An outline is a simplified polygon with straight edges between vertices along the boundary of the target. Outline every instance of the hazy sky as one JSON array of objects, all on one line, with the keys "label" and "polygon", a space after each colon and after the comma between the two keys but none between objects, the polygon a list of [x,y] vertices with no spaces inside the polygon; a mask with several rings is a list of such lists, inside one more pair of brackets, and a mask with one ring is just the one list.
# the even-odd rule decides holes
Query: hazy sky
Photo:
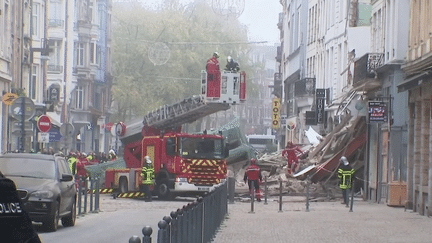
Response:
[{"label": "hazy sky", "polygon": [[280,11],[282,13],[282,6],[279,2],[279,0],[245,0],[245,9],[243,13],[239,18],[242,23],[248,26],[249,31],[249,35],[250,41],[268,41],[268,44],[279,43],[280,41],[279,37],[280,33],[277,27],[278,20]]},{"label": "hazy sky", "polygon": [[[282,13],[282,7],[278,0],[245,0],[245,8],[243,14],[239,18],[240,22],[248,26],[249,32],[249,41],[267,41],[271,45],[280,42],[279,37],[280,33],[277,27],[278,20],[280,11]],[[150,5],[157,4],[161,4],[164,0],[141,0],[146,4]],[[183,3],[188,3],[193,2],[193,0],[182,0]],[[213,0],[207,0],[211,3]],[[234,1],[232,0],[224,0],[227,1]],[[225,1],[223,0],[217,0],[220,1]]]}]

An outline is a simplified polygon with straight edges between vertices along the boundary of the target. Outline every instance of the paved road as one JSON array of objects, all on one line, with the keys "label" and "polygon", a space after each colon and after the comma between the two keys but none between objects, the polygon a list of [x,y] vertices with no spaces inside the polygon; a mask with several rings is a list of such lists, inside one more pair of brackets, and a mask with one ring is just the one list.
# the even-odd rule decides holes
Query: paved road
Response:
[{"label": "paved road", "polygon": [[289,242],[304,243],[327,242],[335,243],[339,242],[344,243],[349,242],[368,243],[399,242],[428,243],[432,242],[432,219],[400,208],[389,207],[383,204],[370,203],[356,199],[352,212],[338,201],[328,202],[317,202],[311,203],[309,212],[305,212],[306,207],[303,201],[305,197],[283,197],[283,212],[279,212],[279,205],[276,199],[272,200],[265,206],[263,202],[254,204],[254,213],[250,213],[251,209],[250,203],[235,202],[234,204],[229,204],[229,215],[214,239],[214,243],[284,243]]},{"label": "paved road", "polygon": [[152,235],[155,243],[157,232],[157,224],[164,216],[188,203],[194,200],[186,198],[180,198],[173,201],[163,201],[153,200],[153,202],[145,202],[144,200],[132,199],[113,199],[108,195],[101,195],[101,200],[100,204],[101,212],[96,214],[90,213],[77,219],[76,225],[73,227],[64,228],[60,226],[57,232],[44,232],[40,230],[40,227],[36,227],[38,231],[39,236],[43,243],[75,243],[79,242],[84,243],[101,242],[108,243],[127,243],[130,237],[134,235],[142,236],[141,230],[144,226],[148,225],[152,227],[153,231]]}]

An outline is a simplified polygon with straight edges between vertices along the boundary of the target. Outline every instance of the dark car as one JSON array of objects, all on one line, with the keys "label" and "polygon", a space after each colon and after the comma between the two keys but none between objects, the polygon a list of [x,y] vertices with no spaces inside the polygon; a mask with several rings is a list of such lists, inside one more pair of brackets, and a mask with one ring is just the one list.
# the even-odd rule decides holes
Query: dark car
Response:
[{"label": "dark car", "polygon": [[40,154],[16,153],[5,154],[0,156],[0,171],[8,178],[14,181],[17,187],[18,194],[22,201],[25,210],[29,215],[32,221],[38,222],[42,222],[44,228],[49,231],[56,231],[61,217],[62,225],[66,227],[75,225],[76,215],[76,199],[77,197],[76,186],[68,164],[64,157],[60,156]]}]

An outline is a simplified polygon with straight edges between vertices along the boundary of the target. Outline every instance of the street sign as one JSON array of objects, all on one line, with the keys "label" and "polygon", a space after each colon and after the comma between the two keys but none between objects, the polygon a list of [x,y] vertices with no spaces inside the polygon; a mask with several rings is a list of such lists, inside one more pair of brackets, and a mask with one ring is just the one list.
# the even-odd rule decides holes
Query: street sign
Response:
[{"label": "street sign", "polygon": [[[33,102],[30,98],[26,97],[19,97],[15,99],[13,103],[10,107],[10,113],[14,118],[20,120],[18,121],[22,121],[23,119],[28,121],[29,120],[34,116],[35,112],[35,106]],[[24,110],[22,109],[24,106]]]},{"label": "street sign", "polygon": [[[13,134],[17,136],[21,136],[22,130],[22,122],[18,121],[20,122],[13,122],[12,125],[12,134]],[[33,130],[32,123],[28,121],[25,121],[24,124],[24,129],[26,134],[28,135],[32,134]]]},{"label": "street sign", "polygon": [[50,138],[50,134],[47,132],[39,132],[38,135],[38,142],[41,143],[49,143],[50,141],[49,136]]},{"label": "street sign", "polygon": [[73,135],[74,131],[74,126],[70,123],[65,123],[61,125],[60,130],[60,134],[63,136],[68,137]]},{"label": "street sign", "polygon": [[8,105],[12,105],[15,99],[18,98],[18,95],[13,93],[7,93],[3,95],[2,100],[4,104],[10,106]]},{"label": "street sign", "polygon": [[49,117],[45,115],[41,115],[38,120],[37,123],[37,125],[40,131],[44,133],[46,133],[50,130],[51,126],[52,125]]}]

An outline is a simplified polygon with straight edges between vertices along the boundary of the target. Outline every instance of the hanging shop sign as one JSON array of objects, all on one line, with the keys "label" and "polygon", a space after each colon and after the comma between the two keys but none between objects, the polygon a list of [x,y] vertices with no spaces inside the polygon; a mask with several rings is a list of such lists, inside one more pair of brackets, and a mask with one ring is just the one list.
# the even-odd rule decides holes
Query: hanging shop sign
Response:
[{"label": "hanging shop sign", "polygon": [[369,122],[386,122],[388,121],[387,108],[387,103],[382,101],[369,101],[368,104],[368,118]]},{"label": "hanging shop sign", "polygon": [[316,89],[316,108],[317,124],[322,124],[324,123],[325,111],[325,105],[326,89]]},{"label": "hanging shop sign", "polygon": [[278,129],[280,126],[280,105],[281,107],[280,99],[278,98],[273,98],[272,103],[272,128],[274,129]]}]

